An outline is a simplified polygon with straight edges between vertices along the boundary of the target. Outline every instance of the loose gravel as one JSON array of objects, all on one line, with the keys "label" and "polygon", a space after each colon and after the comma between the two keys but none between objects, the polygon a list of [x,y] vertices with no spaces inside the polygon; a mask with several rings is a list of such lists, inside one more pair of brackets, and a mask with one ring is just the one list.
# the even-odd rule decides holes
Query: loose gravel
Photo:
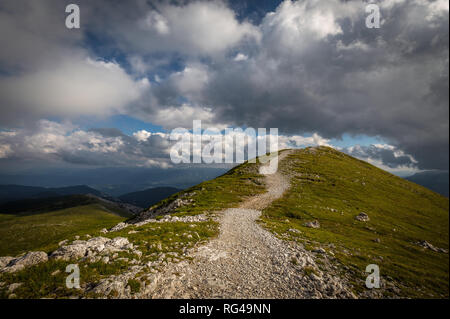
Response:
[{"label": "loose gravel", "polygon": [[[300,245],[283,241],[261,227],[256,221],[261,214],[261,210],[266,207],[274,200],[281,197],[289,187],[289,180],[279,172],[265,176],[267,192],[263,194],[250,198],[239,207],[225,210],[220,215],[220,235],[205,246],[200,247],[190,255],[191,260],[169,265],[160,273],[155,274],[151,279],[151,283],[146,286],[142,297],[151,298],[324,298],[350,298],[355,297],[346,285],[342,284],[340,279],[324,273],[318,268],[314,260],[314,254],[306,250]],[[291,152],[287,151],[278,156],[280,161]]]}]

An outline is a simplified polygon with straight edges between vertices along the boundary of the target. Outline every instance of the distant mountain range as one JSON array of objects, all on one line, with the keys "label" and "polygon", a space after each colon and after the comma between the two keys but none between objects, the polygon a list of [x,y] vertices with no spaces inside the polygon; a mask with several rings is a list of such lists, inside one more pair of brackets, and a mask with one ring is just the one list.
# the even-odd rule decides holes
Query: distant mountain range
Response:
[{"label": "distant mountain range", "polygon": [[45,198],[25,199],[0,204],[0,214],[21,215],[31,215],[57,211],[69,208],[91,205],[96,205],[102,208],[102,210],[122,217],[130,217],[140,212],[141,208],[125,203],[110,201],[100,197],[90,194],[79,194],[75,195],[69,195]]},{"label": "distant mountain range", "polygon": [[152,188],[141,191],[129,193],[118,197],[121,201],[143,208],[147,208],[163,199],[168,197],[173,194],[181,191],[181,189],[170,187],[159,187],[155,188]]},{"label": "distant mountain range", "polygon": [[85,185],[81,185],[57,188],[51,188],[16,185],[0,185],[0,213],[7,214],[32,214],[59,210],[84,205],[97,204],[101,205],[104,209],[122,216],[129,216],[139,213],[143,208],[147,208],[161,200],[181,190],[180,189],[169,187],[165,187],[151,188],[143,191],[128,193],[116,198]]},{"label": "distant mountain range", "polygon": [[26,199],[38,199],[56,197],[60,196],[75,195],[83,195],[90,194],[95,195],[99,197],[109,197],[108,195],[104,194],[97,190],[85,185],[81,185],[65,187],[56,188],[36,187],[32,186],[14,185],[0,185],[0,203],[3,203],[17,200]]},{"label": "distant mountain range", "polygon": [[413,175],[405,178],[408,180],[428,188],[444,196],[449,197],[449,171],[425,171],[423,172],[417,173]]},{"label": "distant mountain range", "polygon": [[151,188],[160,187],[173,187],[184,189],[202,182],[206,180],[210,180],[227,172],[229,168],[197,167],[165,169],[147,168],[133,167],[135,168],[111,167],[88,169],[60,168],[44,168],[15,172],[0,166],[0,184],[23,185],[57,188],[69,185],[87,185],[101,192],[117,197],[127,193],[140,191]]}]

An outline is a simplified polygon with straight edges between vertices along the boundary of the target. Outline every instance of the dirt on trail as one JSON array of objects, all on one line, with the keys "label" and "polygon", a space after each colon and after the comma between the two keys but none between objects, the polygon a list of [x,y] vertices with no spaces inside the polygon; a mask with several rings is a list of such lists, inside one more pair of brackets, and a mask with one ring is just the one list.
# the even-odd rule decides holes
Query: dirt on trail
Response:
[{"label": "dirt on trail", "polygon": [[[279,239],[256,222],[264,208],[276,199],[281,197],[289,187],[289,179],[279,172],[265,175],[266,193],[248,199],[238,208],[227,209],[219,213],[220,233],[218,237],[191,253],[191,260],[186,260],[176,264],[170,264],[160,273],[156,274],[153,282],[145,287],[143,298],[328,298],[350,298],[354,296],[341,280],[319,270],[314,260],[314,254],[294,242],[287,242]],[[280,153],[279,162],[283,160],[291,151]],[[306,273],[305,269],[313,270]]]}]

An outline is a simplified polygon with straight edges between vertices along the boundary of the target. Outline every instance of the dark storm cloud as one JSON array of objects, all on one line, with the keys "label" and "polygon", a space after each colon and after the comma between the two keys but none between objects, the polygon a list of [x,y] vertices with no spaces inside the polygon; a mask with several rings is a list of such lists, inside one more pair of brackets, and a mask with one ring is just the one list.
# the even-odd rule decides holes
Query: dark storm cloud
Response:
[{"label": "dark storm cloud", "polygon": [[[414,155],[422,168],[448,168],[448,11],[427,22],[428,8],[411,2],[404,2],[389,10],[382,11],[385,22],[380,29],[367,29],[364,25],[365,14],[361,11],[353,17],[352,27],[346,18],[336,19],[343,32],[316,40],[308,38],[308,42],[299,42],[292,46],[269,27],[264,35],[260,50],[255,56],[239,64],[218,66],[212,80],[205,89],[202,103],[215,106],[217,117],[226,122],[261,127],[278,127],[285,132],[295,133],[315,131],[327,138],[339,136],[345,132],[383,137],[391,143]],[[291,30],[296,40],[300,41],[304,38]],[[295,9],[284,13],[287,19]],[[296,47],[305,47],[296,51]]]},{"label": "dark storm cloud", "polygon": [[[51,78],[55,74],[64,74],[64,67],[51,65],[56,57],[80,70],[77,86],[98,87],[86,79],[111,79],[101,98],[92,92],[84,95],[93,99],[80,101],[82,107],[77,108],[69,104],[62,105],[58,99],[41,99],[42,95],[51,97],[55,90],[39,90],[38,107],[14,107],[15,98],[23,105],[35,99],[18,99],[27,92],[14,90],[9,77],[0,77],[0,92],[9,107],[2,106],[1,115],[8,122],[22,114],[31,114],[35,117],[89,115],[95,110],[100,114],[125,113],[168,128],[184,124],[193,117],[214,123],[256,127],[278,127],[282,133],[295,134],[316,132],[326,138],[338,138],[345,133],[378,136],[416,159],[420,168],[435,169],[448,169],[449,130],[448,63],[449,31],[448,0],[380,1],[382,23],[380,29],[368,29],[365,25],[365,1],[284,1],[277,7],[268,6],[273,12],[252,17],[248,7],[219,1],[210,2],[196,1],[79,1],[83,18],[81,31],[67,36],[67,30],[55,26],[62,18],[55,12],[62,7],[48,0],[43,7],[23,7],[22,2],[10,1],[0,4],[3,25],[0,38],[11,45],[0,53],[0,64],[3,72],[28,71]],[[133,142],[116,130],[92,132],[110,139],[110,144],[122,140],[121,148],[134,147]],[[386,150],[378,157],[390,165],[408,163],[406,158],[392,157]],[[86,64],[86,57],[114,60],[113,64]],[[144,155],[155,153],[159,145],[145,147],[139,143]],[[40,62],[33,62],[33,54],[50,65],[42,74]],[[25,85],[21,88],[27,88],[37,83],[24,76]],[[19,23],[7,17],[27,17]],[[121,158],[127,160],[133,151],[127,150]],[[64,158],[71,161],[70,149]],[[74,155],[72,161],[81,161]],[[146,76],[150,82],[141,81]],[[236,8],[238,16],[230,8]]]}]

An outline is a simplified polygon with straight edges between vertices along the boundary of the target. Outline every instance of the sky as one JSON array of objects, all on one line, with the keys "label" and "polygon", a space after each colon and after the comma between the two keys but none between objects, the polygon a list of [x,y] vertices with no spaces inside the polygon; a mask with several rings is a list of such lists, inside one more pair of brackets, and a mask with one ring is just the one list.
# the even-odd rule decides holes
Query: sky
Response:
[{"label": "sky", "polygon": [[[171,130],[178,127],[192,128],[193,120],[201,120],[204,127],[279,128],[279,148],[329,145],[399,175],[410,175],[421,170],[449,170],[449,0],[405,0],[373,1],[380,9],[380,28],[366,28],[367,1],[310,0],[258,1],[133,1],[101,0],[42,1],[2,0],[0,4],[0,79],[0,173],[38,170],[44,167],[87,168],[122,167],[167,170],[176,168],[169,155],[173,142],[169,140]],[[65,25],[67,14],[64,9],[71,2],[80,7],[80,29],[68,29]]]}]

